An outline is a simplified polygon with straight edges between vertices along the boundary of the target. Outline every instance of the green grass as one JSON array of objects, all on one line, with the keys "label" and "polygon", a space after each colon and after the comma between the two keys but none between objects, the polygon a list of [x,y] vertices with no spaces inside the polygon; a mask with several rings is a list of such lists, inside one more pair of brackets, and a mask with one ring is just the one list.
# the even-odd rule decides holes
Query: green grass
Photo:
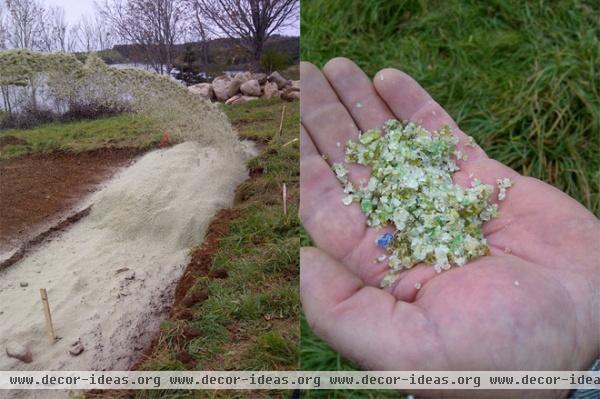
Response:
[{"label": "green grass", "polygon": [[[599,10],[593,1],[578,0],[524,2],[516,0],[363,1],[359,2],[303,0],[301,11],[301,58],[322,67],[331,57],[344,56],[352,59],[372,77],[380,68],[395,67],[409,73],[454,117],[465,132],[472,135],[489,155],[524,174],[539,178],[563,190],[600,217],[600,50],[598,22]],[[340,359],[338,354],[313,335],[308,326],[302,325],[301,366],[306,369],[323,370],[345,369],[353,366]],[[351,397],[349,392],[329,392],[311,391],[306,397]],[[381,397],[382,392],[372,393],[362,390],[359,397]]]},{"label": "green grass", "polygon": [[278,132],[279,126],[281,120],[282,106],[286,107],[283,129],[286,131],[291,131],[298,129],[299,113],[299,107],[297,103],[285,103],[279,99],[275,98],[273,99],[263,99],[252,101],[241,105],[221,105],[221,109],[227,114],[231,122],[238,131],[241,138],[251,139],[263,143],[270,141],[274,134]]},{"label": "green grass", "polygon": [[[191,290],[208,290],[208,299],[194,306],[192,320],[164,321],[161,327],[160,344],[150,358],[142,364],[141,369],[152,370],[179,370],[185,367],[175,358],[179,350],[186,350],[197,362],[196,370],[289,370],[297,368],[300,306],[298,288],[298,257],[300,228],[297,215],[298,211],[299,148],[297,141],[284,146],[298,136],[299,116],[299,102],[283,103],[279,100],[259,100],[246,104],[223,107],[242,137],[260,137],[265,145],[260,156],[248,162],[250,170],[263,170],[237,188],[234,210],[238,215],[228,223],[229,231],[218,240],[218,247],[212,262],[213,270],[226,270],[229,276],[224,279],[197,278]],[[177,391],[161,392],[141,391],[137,397],[162,397],[181,398],[204,397],[247,397],[248,393],[230,391],[208,392]],[[193,327],[201,332],[200,336],[182,345],[175,339],[186,328]],[[288,397],[290,392],[256,391],[250,397]],[[287,183],[289,198],[287,215],[283,214],[281,195],[282,183]],[[287,112],[282,137],[278,136],[281,108],[285,104]]]},{"label": "green grass", "polygon": [[472,135],[491,156],[525,174],[545,180],[571,195],[600,216],[600,105],[600,51],[598,21],[599,12],[593,1],[574,0],[522,2],[517,0],[475,1],[376,1],[348,2],[341,0],[321,1],[307,0],[302,3],[301,17],[302,31],[301,50],[302,59],[321,65],[334,56],[345,56],[354,60],[371,76],[383,67],[397,67],[416,78],[458,122],[463,130]]},{"label": "green grass", "polygon": [[300,74],[299,65],[297,64],[293,64],[295,65],[290,66],[282,71],[281,72],[282,75],[286,78],[292,80],[299,80],[300,78]]},{"label": "green grass", "polygon": [[155,146],[159,141],[162,135],[149,118],[130,114],[73,122],[55,122],[46,124],[29,129],[8,129],[0,131],[0,138],[10,136],[25,140],[28,144],[8,145],[0,150],[0,159],[6,159],[36,153],[44,153],[59,150],[78,152],[107,146],[126,147],[133,147],[145,149]]}]

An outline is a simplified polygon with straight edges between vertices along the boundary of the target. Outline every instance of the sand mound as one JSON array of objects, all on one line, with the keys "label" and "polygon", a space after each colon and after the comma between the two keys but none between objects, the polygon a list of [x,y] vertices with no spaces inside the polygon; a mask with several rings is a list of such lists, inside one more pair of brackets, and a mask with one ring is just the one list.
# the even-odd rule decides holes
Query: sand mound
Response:
[{"label": "sand mound", "polygon": [[[37,251],[0,273],[0,370],[126,370],[135,360],[139,351],[151,338],[172,299],[172,291],[186,264],[190,247],[201,241],[212,216],[221,208],[230,207],[235,187],[247,177],[243,156],[240,152],[219,147],[204,147],[194,142],[187,142],[168,149],[149,153],[123,171],[92,197],[92,212],[53,241],[44,243]],[[38,288],[47,288],[56,332],[62,339],[52,345],[48,344]],[[3,349],[12,340],[31,348],[34,362],[26,364],[6,356]],[[86,350],[76,358],[68,354],[69,346],[80,338]],[[28,287],[20,287],[25,281]]]}]

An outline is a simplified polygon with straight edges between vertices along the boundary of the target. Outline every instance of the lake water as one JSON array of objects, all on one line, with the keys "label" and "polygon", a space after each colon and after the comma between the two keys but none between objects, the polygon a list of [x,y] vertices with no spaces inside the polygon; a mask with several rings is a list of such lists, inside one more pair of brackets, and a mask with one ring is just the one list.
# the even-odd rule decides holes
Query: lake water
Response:
[{"label": "lake water", "polygon": [[[152,72],[156,72],[150,64],[138,63],[118,63],[116,64],[111,64],[110,66],[121,69],[128,68],[138,68]],[[242,70],[231,69],[229,70],[224,70],[222,73],[229,76],[233,76],[240,72],[245,72]],[[180,81],[174,77],[180,72],[177,68],[172,68],[169,74],[172,78],[178,81]],[[204,79],[206,79],[208,75],[204,72],[199,72],[198,76]]]}]

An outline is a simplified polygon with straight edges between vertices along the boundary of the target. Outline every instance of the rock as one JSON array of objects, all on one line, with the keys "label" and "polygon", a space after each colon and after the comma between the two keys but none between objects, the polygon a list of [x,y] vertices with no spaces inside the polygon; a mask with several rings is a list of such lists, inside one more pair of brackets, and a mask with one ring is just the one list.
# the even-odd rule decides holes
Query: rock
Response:
[{"label": "rock", "polygon": [[280,94],[278,90],[277,84],[273,82],[267,82],[264,87],[264,97],[267,98],[279,97]]},{"label": "rock", "polygon": [[71,344],[70,348],[69,349],[69,354],[71,354],[73,356],[77,356],[81,354],[84,350],[84,348],[79,338],[78,340]]},{"label": "rock", "polygon": [[245,95],[249,96],[253,96],[257,97],[261,96],[261,88],[258,80],[256,80],[252,79],[243,83],[240,87],[241,92]]},{"label": "rock", "polygon": [[234,80],[236,80],[240,82],[241,84],[246,82],[252,79],[252,74],[249,72],[240,72],[235,75]]},{"label": "rock", "polygon": [[291,83],[291,89],[295,91],[300,91],[300,80],[292,80]]},{"label": "rock", "polygon": [[272,73],[267,78],[268,82],[273,82],[277,84],[279,90],[283,88],[290,83],[289,82],[289,81],[276,71]]},{"label": "rock", "polygon": [[245,103],[253,100],[257,100],[259,98],[257,97],[248,96],[240,95],[236,95],[225,102],[225,104],[230,105]]},{"label": "rock", "polygon": [[210,100],[214,98],[214,91],[211,83],[199,83],[199,84],[193,85],[188,87],[188,90],[193,94],[198,95],[202,97]]},{"label": "rock", "polygon": [[31,363],[33,359],[32,354],[30,350],[24,346],[18,343],[14,342],[9,342],[6,348],[6,352],[9,357],[15,358],[25,363]]},{"label": "rock", "polygon": [[234,96],[239,92],[241,85],[250,80],[251,80],[251,76],[250,72],[241,72],[236,74],[234,78],[231,80],[230,85],[228,89],[228,93],[229,97],[230,98]]},{"label": "rock", "polygon": [[20,287],[28,287],[28,282],[20,282]]},{"label": "rock", "polygon": [[228,95],[229,90],[231,83],[231,79],[227,76],[221,76],[214,79],[212,83],[212,87],[216,98],[219,101],[225,101],[232,96]]},{"label": "rock", "polygon": [[230,98],[226,101],[225,102],[226,105],[229,105],[235,103],[238,99],[242,97],[241,93]]},{"label": "rock", "polygon": [[258,81],[260,85],[264,85],[267,81],[267,75],[264,73],[252,73],[252,79],[253,79]]},{"label": "rock", "polygon": [[300,92],[294,90],[290,88],[283,91],[281,95],[281,98],[287,101],[293,101],[300,100]]}]

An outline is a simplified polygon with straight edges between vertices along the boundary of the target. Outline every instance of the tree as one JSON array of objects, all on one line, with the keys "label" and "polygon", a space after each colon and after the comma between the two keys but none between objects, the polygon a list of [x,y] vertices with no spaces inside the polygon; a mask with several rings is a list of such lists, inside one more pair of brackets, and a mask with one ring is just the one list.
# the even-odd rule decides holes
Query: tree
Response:
[{"label": "tree", "polygon": [[146,62],[152,66],[159,73],[169,72],[173,65],[175,57],[174,46],[183,33],[184,15],[184,0],[105,0],[99,8],[100,15],[111,24],[118,35],[123,41],[140,46],[144,51]]},{"label": "tree", "polygon": [[113,47],[115,38],[111,31],[110,26],[106,24],[100,15],[96,15],[94,21],[94,30],[96,37],[95,41],[98,47],[96,48],[99,50],[105,50]]},{"label": "tree", "polygon": [[186,5],[191,9],[190,18],[190,28],[195,38],[199,39],[201,48],[201,55],[202,63],[206,66],[209,62],[209,54],[208,39],[213,32],[206,20],[199,0],[188,0]]},{"label": "tree", "polygon": [[258,64],[261,58],[265,42],[273,33],[282,28],[292,25],[297,21],[299,0],[196,0],[203,15],[217,27],[219,31],[231,38],[240,38],[251,53],[253,60]]},{"label": "tree", "polygon": [[16,48],[28,48],[33,49],[38,45],[38,41],[41,35],[41,24],[45,17],[45,10],[41,3],[36,0],[6,0],[9,17],[10,30],[9,37],[9,41],[12,46]]},{"label": "tree", "polygon": [[0,50],[5,49],[6,49],[7,45],[8,37],[8,28],[6,19],[5,15],[5,11],[3,3],[0,2]]},{"label": "tree", "polygon": [[67,36],[69,32],[67,24],[65,20],[65,10],[60,7],[50,7],[43,18],[40,18],[40,35],[38,45],[40,50],[49,52],[54,51],[67,51]]},{"label": "tree", "polygon": [[90,52],[98,48],[97,37],[96,29],[94,25],[94,21],[83,15],[79,21],[78,26],[77,35],[78,43],[81,49],[87,52]]},{"label": "tree", "polygon": [[95,15],[93,19],[83,14],[78,23],[73,26],[72,33],[75,37],[74,39],[78,47],[84,51],[88,52],[100,50],[105,50],[111,48],[114,43],[114,35],[111,34],[110,26],[103,19],[100,15]]}]

